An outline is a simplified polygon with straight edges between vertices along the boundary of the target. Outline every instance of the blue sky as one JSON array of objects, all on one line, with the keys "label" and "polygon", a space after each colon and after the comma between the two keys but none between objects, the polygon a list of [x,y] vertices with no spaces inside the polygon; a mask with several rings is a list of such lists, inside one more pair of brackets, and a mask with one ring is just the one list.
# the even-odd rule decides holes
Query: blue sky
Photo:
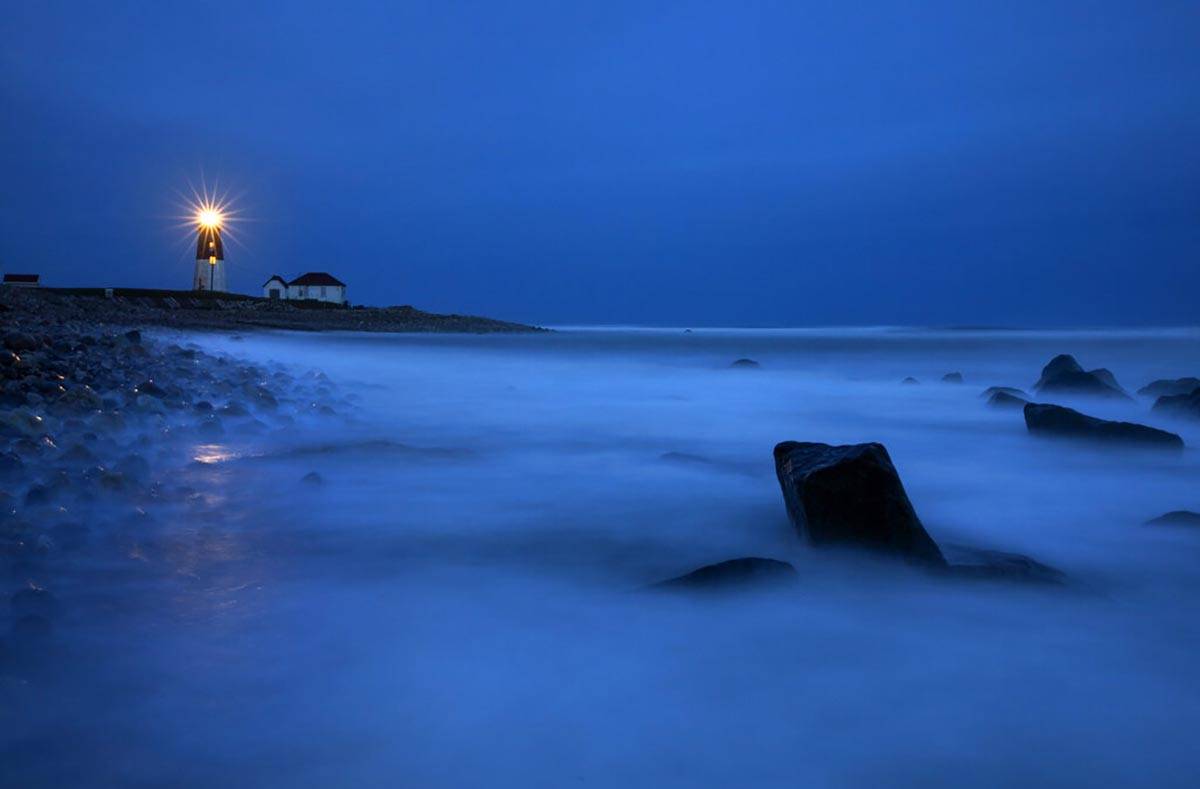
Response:
[{"label": "blue sky", "polygon": [[1195,324],[1200,272],[1200,9],[1196,2],[742,2],[274,3],[21,3],[0,20],[0,267],[38,272],[51,284],[187,287],[190,239],[177,223],[180,193],[204,179],[235,195],[242,221],[230,251],[231,287],[252,293],[271,274],[326,270],[349,282],[351,300],[542,322],[720,325],[913,324]]}]

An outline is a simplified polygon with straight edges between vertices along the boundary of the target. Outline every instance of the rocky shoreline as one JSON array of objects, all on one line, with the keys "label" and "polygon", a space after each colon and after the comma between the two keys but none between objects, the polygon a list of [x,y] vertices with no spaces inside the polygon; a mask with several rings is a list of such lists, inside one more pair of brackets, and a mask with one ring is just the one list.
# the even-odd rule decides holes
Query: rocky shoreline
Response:
[{"label": "rocky shoreline", "polygon": [[306,434],[306,426],[328,423],[352,412],[355,395],[344,396],[318,371],[296,376],[277,365],[255,366],[225,355],[210,354],[181,336],[145,337],[139,329],[85,319],[70,310],[33,312],[15,309],[9,299],[0,340],[0,595],[0,678],[28,678],[53,666],[62,642],[54,636],[62,621],[87,619],[94,608],[83,602],[103,593],[103,584],[89,588],[80,579],[100,566],[123,577],[156,578],[178,572],[178,562],[151,560],[186,553],[214,534],[176,527],[181,523],[223,522],[220,498],[206,495],[202,484],[209,452],[225,451],[278,434]]},{"label": "rocky shoreline", "polygon": [[238,294],[156,290],[113,289],[110,294],[102,289],[29,289],[0,287],[0,313],[26,317],[52,312],[59,320],[82,320],[121,326],[161,326],[182,329],[251,330],[258,328],[309,331],[494,333],[515,333],[547,331],[542,328],[476,316],[429,313],[407,306],[381,307],[347,307],[317,302],[297,302],[263,299]]}]

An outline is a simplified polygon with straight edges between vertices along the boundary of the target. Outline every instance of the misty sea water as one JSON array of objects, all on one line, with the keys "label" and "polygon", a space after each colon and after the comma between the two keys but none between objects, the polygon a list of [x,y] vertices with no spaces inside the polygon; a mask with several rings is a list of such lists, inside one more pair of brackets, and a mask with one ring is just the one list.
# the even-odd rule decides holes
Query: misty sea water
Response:
[{"label": "misty sea water", "polygon": [[[1082,448],[1029,437],[1019,411],[989,409],[979,393],[990,385],[1030,388],[1051,356],[1072,352],[1086,368],[1107,367],[1130,393],[1155,378],[1200,374],[1200,330],[847,329],[749,330],[564,327],[552,333],[523,335],[252,334],[191,336],[214,351],[299,371],[316,368],[357,399],[354,411],[271,442],[236,435],[179,473],[211,496],[219,518],[199,525],[181,516],[179,534],[205,535],[176,557],[181,572],[162,586],[119,590],[135,613],[77,623],[73,631],[89,669],[62,681],[60,697],[26,699],[26,732],[1,734],[8,752],[24,753],[17,785],[544,787],[585,786],[1195,786],[1200,777],[1200,531],[1143,525],[1164,511],[1200,508],[1200,424],[1161,418],[1143,396],[1126,401],[1057,400],[1095,415],[1153,424],[1180,433],[1189,447],[1178,457]],[[810,550],[785,515],[770,453],[778,441],[885,443],[922,521],[937,542],[1021,552],[1066,572],[1065,588],[940,580],[879,559]],[[699,596],[647,593],[645,586],[704,564],[742,556],[767,556],[795,564],[800,582],[787,588]],[[59,737],[79,743],[68,762],[39,758],[44,743]],[[756,359],[758,369],[732,369],[737,358]],[[941,383],[947,372],[962,372],[965,384]],[[298,484],[314,470],[324,485]]]}]

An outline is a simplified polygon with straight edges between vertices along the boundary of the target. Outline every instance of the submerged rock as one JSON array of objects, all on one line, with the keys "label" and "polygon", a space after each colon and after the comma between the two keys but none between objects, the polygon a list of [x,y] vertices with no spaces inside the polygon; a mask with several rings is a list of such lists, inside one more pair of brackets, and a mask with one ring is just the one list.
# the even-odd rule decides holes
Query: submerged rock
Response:
[{"label": "submerged rock", "polygon": [[1159,379],[1154,381],[1138,390],[1139,395],[1158,397],[1166,395],[1180,395],[1189,394],[1200,388],[1200,378],[1192,377],[1186,377],[1175,379]]},{"label": "submerged rock", "polygon": [[1127,393],[1119,386],[1114,375],[1106,369],[1101,368],[1085,372],[1072,355],[1064,354],[1055,357],[1043,368],[1041,376],[1033,388],[1040,393],[1086,395],[1118,399],[1131,399]]},{"label": "submerged rock", "polygon": [[994,408],[1006,408],[1013,409],[1022,408],[1029,402],[1026,398],[1021,396],[1012,394],[1006,391],[997,391],[991,395],[987,402],[987,405]]},{"label": "submerged rock", "polygon": [[1106,420],[1086,415],[1072,409],[1050,404],[1027,403],[1024,407],[1024,416],[1028,431],[1032,433],[1093,442],[1158,449],[1181,450],[1184,444],[1180,436],[1163,430],[1134,423]]},{"label": "submerged rock", "polygon": [[301,478],[300,483],[311,486],[319,486],[324,484],[324,478],[317,471],[310,471]]},{"label": "submerged rock", "polygon": [[814,546],[862,548],[899,557],[911,562],[940,566],[946,564],[943,556],[917,516],[885,448],[877,443],[836,446],[821,443],[788,441],[778,444],[774,451],[776,469],[789,518],[797,532]]},{"label": "submerged rock", "polygon": [[719,590],[781,584],[796,581],[797,574],[793,566],[787,562],[769,558],[745,557],[704,566],[683,575],[654,584],[652,588],[687,590]]},{"label": "submerged rock", "polygon": [[1175,510],[1147,521],[1146,525],[1190,526],[1196,527],[1200,527],[1200,513],[1186,510]]},{"label": "submerged rock", "polygon": [[1200,386],[1188,394],[1164,395],[1159,397],[1152,408],[1153,411],[1178,416],[1200,419]]},{"label": "submerged rock", "polygon": [[744,368],[751,369],[760,368],[761,366],[757,361],[747,358],[740,358],[731,363],[730,368]]},{"label": "submerged rock", "polygon": [[947,383],[960,384],[964,382],[963,375],[959,372],[951,372],[942,376],[942,382]]},{"label": "submerged rock", "polygon": [[974,580],[1012,581],[1037,584],[1060,585],[1066,583],[1066,576],[1062,571],[1021,554],[959,546],[947,546],[947,555],[950,563],[944,570],[949,577]]},{"label": "submerged rock", "polygon": [[910,376],[903,379],[900,383],[904,385],[915,385],[920,383],[920,380]]},{"label": "submerged rock", "polygon": [[690,465],[711,465],[712,461],[705,457],[689,453],[674,451],[670,451],[660,455],[659,459],[667,462]]},{"label": "submerged rock", "polygon": [[1023,390],[1019,388],[1006,386],[991,386],[981,392],[980,397],[990,400],[996,393],[1002,393],[1025,400],[1029,400],[1029,395]]}]

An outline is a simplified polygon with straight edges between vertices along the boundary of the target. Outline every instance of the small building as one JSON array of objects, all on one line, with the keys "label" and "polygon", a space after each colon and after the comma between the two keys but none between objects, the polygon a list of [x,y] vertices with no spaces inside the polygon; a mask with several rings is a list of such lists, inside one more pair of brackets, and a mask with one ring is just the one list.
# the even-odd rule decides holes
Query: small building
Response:
[{"label": "small building", "polygon": [[338,304],[347,304],[346,284],[325,272],[309,272],[287,283],[287,299],[292,300],[313,300]]},{"label": "small building", "polygon": [[11,274],[4,274],[2,283],[4,286],[36,288],[40,286],[40,275],[36,274],[21,274],[13,273]]},{"label": "small building", "polygon": [[280,275],[273,275],[263,285],[263,294],[264,298],[273,299],[287,299],[288,284]]}]

